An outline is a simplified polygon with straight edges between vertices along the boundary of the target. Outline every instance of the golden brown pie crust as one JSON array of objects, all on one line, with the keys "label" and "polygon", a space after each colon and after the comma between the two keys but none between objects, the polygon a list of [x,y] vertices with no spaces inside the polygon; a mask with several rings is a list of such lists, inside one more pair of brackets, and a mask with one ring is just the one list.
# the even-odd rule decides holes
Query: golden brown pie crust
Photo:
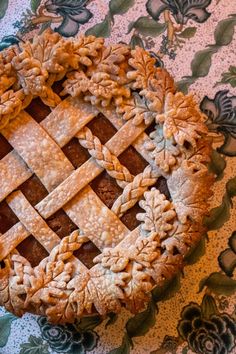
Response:
[{"label": "golden brown pie crust", "polygon": [[69,322],[95,311],[103,315],[109,312],[119,312],[123,305],[133,312],[140,311],[148,300],[152,289],[170,280],[184,266],[184,257],[200,239],[203,232],[202,221],[207,212],[213,178],[208,172],[206,164],[209,160],[211,148],[204,116],[200,111],[192,96],[177,91],[172,78],[165,69],[155,67],[155,60],[144,49],[137,47],[133,50],[123,44],[104,46],[104,39],[91,36],[65,40],[55,33],[46,30],[42,35],[35,36],[32,42],[26,42],[9,48],[0,53],[0,260],[0,305],[19,316],[26,312],[46,315],[51,322]]}]

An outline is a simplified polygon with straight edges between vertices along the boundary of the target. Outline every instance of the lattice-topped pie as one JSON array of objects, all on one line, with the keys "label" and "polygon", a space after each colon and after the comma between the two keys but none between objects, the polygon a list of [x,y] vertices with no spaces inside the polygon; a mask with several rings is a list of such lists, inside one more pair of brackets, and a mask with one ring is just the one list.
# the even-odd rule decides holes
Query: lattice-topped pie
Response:
[{"label": "lattice-topped pie", "polygon": [[137,47],[133,50],[123,44],[105,46],[103,39],[91,36],[65,40],[55,33],[46,30],[42,35],[34,37],[33,42],[26,42],[9,48],[0,53],[0,262],[0,304],[20,317],[26,311],[46,315],[51,322],[72,322],[77,318],[96,311],[103,315],[111,311],[118,312],[123,304],[134,313],[141,310],[150,296],[150,291],[156,286],[160,287],[180,270],[184,263],[184,257],[191,247],[198,242],[203,232],[202,220],[207,211],[213,177],[209,175],[206,165],[209,159],[210,148],[205,121],[192,96],[177,92],[173,80],[165,69],[155,66],[155,60],[144,49]]}]

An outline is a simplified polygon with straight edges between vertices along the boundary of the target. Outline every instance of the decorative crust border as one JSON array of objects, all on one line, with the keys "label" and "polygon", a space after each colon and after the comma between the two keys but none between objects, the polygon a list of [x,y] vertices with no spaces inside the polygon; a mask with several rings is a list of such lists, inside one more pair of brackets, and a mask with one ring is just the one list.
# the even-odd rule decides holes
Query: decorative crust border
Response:
[{"label": "decorative crust border", "polygon": [[[138,47],[133,50],[126,46],[120,44],[104,47],[104,39],[91,36],[67,40],[62,39],[58,34],[46,31],[40,36],[34,37],[33,42],[20,43],[19,47],[13,46],[0,53],[0,130],[13,119],[37,96],[48,106],[55,107],[61,102],[61,98],[51,89],[52,84],[67,75],[62,93],[81,98],[102,110],[111,107],[119,114],[122,121],[131,120],[133,125],[150,125],[154,120],[157,126],[143,148],[149,155],[152,163],[140,174],[134,177],[122,166],[114,155],[94,137],[88,128],[84,128],[76,135],[82,145],[86,147],[94,159],[111,174],[124,189],[122,194],[113,205],[112,211],[120,216],[144,195],[144,200],[139,203],[144,211],[137,216],[142,222],[140,227],[132,232],[114,248],[105,248],[101,254],[94,259],[95,265],[89,270],[82,266],[73,256],[73,252],[78,249],[88,238],[76,231],[63,239],[37,267],[33,268],[27,260],[14,251],[2,259],[6,266],[0,270],[0,304],[19,316],[28,311],[39,314],[46,315],[51,322],[72,322],[77,318],[92,312],[94,308],[103,315],[111,311],[119,312],[122,304],[135,313],[143,308],[153,287],[171,278],[184,265],[184,257],[191,247],[198,242],[203,232],[202,220],[208,209],[208,201],[211,194],[210,187],[213,181],[206,168],[210,153],[210,143],[207,138],[207,129],[204,122],[205,118],[198,108],[191,95],[186,96],[176,90],[173,80],[165,69],[155,67],[155,60],[144,50]],[[156,188],[148,190],[161,174],[166,178],[172,201],[168,201]]]}]

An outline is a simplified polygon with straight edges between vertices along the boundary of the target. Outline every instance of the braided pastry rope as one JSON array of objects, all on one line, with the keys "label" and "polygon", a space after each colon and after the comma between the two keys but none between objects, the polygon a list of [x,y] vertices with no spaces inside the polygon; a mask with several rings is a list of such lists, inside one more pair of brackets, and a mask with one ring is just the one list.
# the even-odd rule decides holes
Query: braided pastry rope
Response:
[{"label": "braided pastry rope", "polygon": [[156,168],[151,166],[147,166],[142,173],[136,175],[132,182],[127,185],[124,190],[122,194],[114,203],[112,207],[113,212],[120,217],[138,201],[143,195],[146,190],[151,186],[155,184],[157,180],[160,176],[160,172]]},{"label": "braided pastry rope", "polygon": [[[135,129],[140,126],[147,127],[154,121],[156,126],[148,137],[143,133],[144,149],[150,163],[143,171],[134,177],[119,160],[87,127],[83,127],[76,135],[81,145],[86,148],[93,159],[123,188],[123,192],[113,204],[111,212],[121,217],[138,202],[144,212],[137,214],[137,219],[141,221],[141,225],[126,236],[116,247],[104,249],[94,260],[94,265],[90,270],[77,261],[72,254],[89,240],[89,235],[84,235],[77,231],[64,238],[38,266],[33,268],[30,263],[15,250],[4,259],[0,259],[5,265],[0,271],[0,304],[19,316],[28,311],[47,316],[51,322],[59,323],[72,322],[76,319],[92,312],[94,308],[102,315],[112,312],[119,312],[123,305],[133,312],[141,310],[149,298],[149,294],[155,285],[160,287],[174,276],[183,266],[186,253],[198,242],[203,232],[202,221],[209,208],[208,202],[211,195],[210,185],[214,182],[206,167],[210,154],[211,144],[207,137],[207,130],[204,116],[200,111],[192,96],[177,92],[173,79],[165,69],[155,67],[155,60],[144,49],[137,47],[133,50],[122,44],[104,46],[104,39],[91,36],[65,40],[59,34],[46,30],[42,35],[34,37],[33,42],[25,42],[7,49],[0,53],[0,130],[19,114],[22,109],[26,108],[35,97],[39,97],[47,106],[56,107],[62,100],[52,89],[53,83],[64,78],[62,96],[67,93],[73,97],[79,97],[100,109],[107,107],[117,113],[121,124],[129,124]],[[167,200],[154,186],[160,176],[165,177],[171,198]]]},{"label": "braided pastry rope", "polygon": [[85,127],[79,131],[76,136],[79,140],[80,144],[89,151],[90,155],[96,160],[98,164],[106,170],[108,174],[116,180],[118,184],[121,188],[125,188],[126,185],[133,180],[133,176],[126,167],[121,164],[116,156],[110,152],[108,148],[104,145],[102,145],[100,141],[97,137],[93,135],[90,129]]}]

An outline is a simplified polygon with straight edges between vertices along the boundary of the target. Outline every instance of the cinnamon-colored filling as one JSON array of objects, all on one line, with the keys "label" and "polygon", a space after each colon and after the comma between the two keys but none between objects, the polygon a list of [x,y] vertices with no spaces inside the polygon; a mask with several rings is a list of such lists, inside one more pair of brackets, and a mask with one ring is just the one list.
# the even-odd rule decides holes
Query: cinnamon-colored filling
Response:
[{"label": "cinnamon-colored filling", "polygon": [[87,161],[90,157],[88,150],[81,146],[77,138],[72,138],[62,149],[62,150],[66,156],[70,161],[73,164],[74,168],[78,168],[79,167]]},{"label": "cinnamon-colored filling", "polygon": [[26,107],[25,111],[28,113],[39,123],[51,113],[51,108],[44,104],[43,103],[40,98],[34,98],[36,99],[32,100],[28,107]]},{"label": "cinnamon-colored filling", "polygon": [[13,148],[8,142],[2,134],[0,132],[0,160],[5,156],[12,150],[13,150]]}]

